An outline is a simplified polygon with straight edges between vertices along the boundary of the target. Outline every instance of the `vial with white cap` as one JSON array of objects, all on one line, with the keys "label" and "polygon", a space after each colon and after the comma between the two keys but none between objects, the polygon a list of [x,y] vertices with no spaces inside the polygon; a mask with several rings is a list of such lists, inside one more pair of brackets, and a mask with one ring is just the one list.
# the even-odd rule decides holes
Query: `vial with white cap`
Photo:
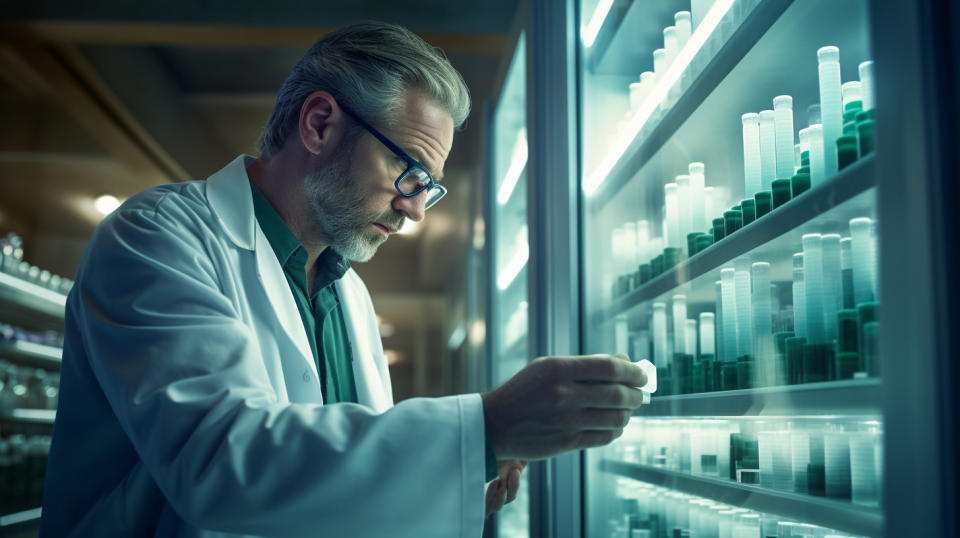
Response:
[{"label": "vial with white cap", "polygon": [[854,291],[854,300],[857,305],[873,301],[875,297],[874,291],[875,287],[876,255],[874,243],[871,233],[872,221],[867,217],[851,219],[850,225],[852,244],[853,277]]},{"label": "vial with white cap", "polygon": [[688,235],[693,231],[691,207],[691,200],[690,177],[687,175],[680,175],[675,178],[677,186],[677,197],[679,228],[679,233],[684,245]]},{"label": "vial with white cap", "polygon": [[686,330],[687,312],[686,295],[677,294],[672,297],[673,330],[674,336],[674,353],[679,354],[689,353],[686,347]]},{"label": "vial with white cap", "polygon": [[737,331],[737,358],[748,357],[752,355],[753,334],[752,327],[750,262],[746,259],[739,259],[734,262],[735,268],[736,319]]},{"label": "vial with white cap", "polygon": [[837,314],[841,307],[842,294],[841,289],[841,236],[837,234],[826,234],[822,236],[823,295],[826,336],[828,342],[837,339]]},{"label": "vial with white cap", "polygon": [[737,308],[735,278],[735,270],[732,268],[723,268],[721,272],[722,304],[722,333],[723,355],[722,360],[725,362],[735,362],[737,358]]},{"label": "vial with white cap", "polygon": [[680,49],[677,33],[677,28],[674,26],[668,26],[663,30],[664,42],[664,49],[666,53],[666,66],[668,69],[675,59]]},{"label": "vial with white cap", "polygon": [[692,32],[692,20],[691,12],[687,11],[681,11],[674,14],[676,32],[678,43],[678,50],[682,50],[691,36]]},{"label": "vial with white cap", "polygon": [[[775,113],[771,110],[764,110],[759,113],[759,129],[761,164],[761,190],[771,190],[772,182],[776,179],[781,179],[777,176],[776,161],[777,157],[775,139],[776,135],[775,118]],[[748,192],[746,196],[752,196],[757,192]]]},{"label": "vial with white cap", "polygon": [[690,195],[690,206],[692,231],[702,232],[708,229],[706,213],[705,212],[705,168],[703,162],[696,162],[688,164]]},{"label": "vial with white cap", "polygon": [[804,256],[801,252],[793,255],[792,277],[793,276],[792,290],[793,296],[794,332],[796,337],[807,337],[806,322],[806,314],[805,301],[806,303],[804,272]]},{"label": "vial with white cap", "polygon": [[747,113],[742,115],[742,121],[744,152],[744,169],[745,177],[744,190],[745,196],[751,196],[762,190],[761,173],[761,151],[759,117],[758,113]]},{"label": "vial with white cap", "polygon": [[669,183],[664,186],[665,194],[665,206],[667,238],[666,236],[667,246],[674,248],[682,248],[683,244],[680,228],[680,223],[678,199],[678,185],[675,183]]},{"label": "vial with white cap", "polygon": [[[815,187],[823,183],[830,173],[827,168],[826,157],[824,151],[824,127],[820,124],[815,124],[808,127],[807,132],[808,141],[810,145],[810,171],[811,187]],[[832,144],[834,159],[836,159],[836,145]]]},{"label": "vial with white cap", "polygon": [[666,368],[669,364],[669,359],[667,351],[667,327],[666,304],[658,302],[652,305],[652,319],[651,323],[653,335],[654,364],[659,368]]},{"label": "vial with white cap", "polygon": [[817,52],[818,64],[821,114],[823,127],[822,133],[825,176],[830,177],[838,171],[836,141],[842,134],[842,120],[841,77],[839,57],[839,49],[834,46],[821,47]]},{"label": "vial with white cap", "polygon": [[863,108],[864,111],[869,111],[873,109],[875,105],[874,100],[873,71],[873,61],[864,61],[859,66],[859,70]]},{"label": "vial with white cap", "polygon": [[756,386],[768,386],[773,384],[775,380],[775,372],[772,323],[770,283],[770,264],[766,262],[756,262],[751,265],[752,310],[753,357],[756,365],[756,377],[759,383],[755,382]]},{"label": "vial with white cap", "polygon": [[826,344],[825,318],[823,304],[824,285],[823,280],[822,245],[822,236],[818,234],[804,234],[802,238],[805,287],[805,306],[807,339],[809,344]]},{"label": "vial with white cap", "polygon": [[[794,140],[793,99],[788,95],[782,95],[773,98],[775,122],[776,166],[776,179],[789,179],[794,173],[794,164],[797,159],[794,154]],[[768,190],[768,186],[764,184],[764,190]]]},{"label": "vial with white cap", "polygon": [[715,311],[716,309],[715,320],[715,360],[720,361],[726,361],[725,355],[726,351],[724,339],[723,304],[722,281],[718,279],[715,283]]},{"label": "vial with white cap", "polygon": [[715,356],[715,314],[711,312],[704,312],[699,315],[699,336],[700,358],[711,358]]},{"label": "vial with white cap", "polygon": [[654,73],[657,80],[662,79],[668,66],[667,59],[667,51],[661,48],[653,51],[653,57]]}]

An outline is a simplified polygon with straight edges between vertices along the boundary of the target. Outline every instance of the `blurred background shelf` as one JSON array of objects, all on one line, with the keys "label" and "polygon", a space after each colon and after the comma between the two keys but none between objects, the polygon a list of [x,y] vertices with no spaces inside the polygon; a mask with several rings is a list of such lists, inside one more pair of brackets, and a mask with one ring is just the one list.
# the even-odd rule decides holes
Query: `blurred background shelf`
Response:
[{"label": "blurred background shelf", "polygon": [[[874,211],[875,164],[873,156],[867,156],[844,170],[826,182],[801,194],[796,198],[663,273],[613,302],[602,316],[606,321],[670,292],[686,294],[688,303],[711,302],[715,299],[713,281],[719,279],[719,269],[741,256],[750,254],[754,261],[771,261],[771,280],[789,280],[793,253],[800,250],[800,238],[805,233],[840,233],[849,236],[848,225],[850,219],[872,215]],[[717,273],[702,286],[691,286],[692,281],[710,273]]]},{"label": "blurred background shelf", "polygon": [[873,537],[883,536],[883,516],[879,508],[856,505],[848,502],[792,493],[782,492],[710,477],[701,476],[649,466],[605,459],[601,463],[601,470],[694,495],[711,499],[726,504],[806,522],[846,532]]},{"label": "blurred background shelf", "polygon": [[0,415],[0,422],[5,421],[23,423],[46,424],[53,424],[55,420],[56,410],[50,409],[37,409],[17,408],[11,410],[9,414],[5,415]]},{"label": "blurred background shelf", "polygon": [[59,367],[62,360],[62,348],[25,341],[15,341],[11,343],[0,344],[0,359],[6,359],[15,361],[19,363],[42,367]]},{"label": "blurred background shelf", "polygon": [[37,327],[62,329],[66,299],[64,295],[6,273],[0,272],[0,307],[3,313],[2,321],[30,327]]},{"label": "blurred background shelf", "polygon": [[668,416],[708,416],[713,417],[826,415],[860,414],[879,414],[883,403],[882,384],[881,378],[845,380],[704,393],[664,396],[653,395],[651,403],[636,410],[634,415],[647,417]]},{"label": "blurred background shelf", "polygon": [[4,515],[0,515],[0,534],[7,535],[20,529],[21,527],[33,525],[39,522],[41,515],[41,507],[31,509]]}]

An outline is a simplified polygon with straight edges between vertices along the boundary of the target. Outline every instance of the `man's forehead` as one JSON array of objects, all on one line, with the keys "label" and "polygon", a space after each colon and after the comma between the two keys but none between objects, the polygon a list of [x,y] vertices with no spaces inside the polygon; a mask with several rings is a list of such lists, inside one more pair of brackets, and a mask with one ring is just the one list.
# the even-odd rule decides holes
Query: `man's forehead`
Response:
[{"label": "man's forehead", "polygon": [[401,139],[398,144],[413,157],[429,167],[442,167],[451,150],[454,130],[452,117],[449,112],[434,100],[422,92],[410,89],[406,94],[399,110],[394,128]]}]

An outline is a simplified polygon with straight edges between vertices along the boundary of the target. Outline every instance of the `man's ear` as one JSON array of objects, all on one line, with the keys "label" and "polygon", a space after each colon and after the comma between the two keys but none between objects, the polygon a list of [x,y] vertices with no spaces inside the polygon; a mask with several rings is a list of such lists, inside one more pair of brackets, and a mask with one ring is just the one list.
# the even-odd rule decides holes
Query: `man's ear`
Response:
[{"label": "man's ear", "polygon": [[336,100],[331,94],[325,91],[317,91],[307,96],[300,110],[298,129],[301,142],[306,150],[312,154],[323,157],[333,155],[334,151],[343,139],[346,127],[346,117]]}]

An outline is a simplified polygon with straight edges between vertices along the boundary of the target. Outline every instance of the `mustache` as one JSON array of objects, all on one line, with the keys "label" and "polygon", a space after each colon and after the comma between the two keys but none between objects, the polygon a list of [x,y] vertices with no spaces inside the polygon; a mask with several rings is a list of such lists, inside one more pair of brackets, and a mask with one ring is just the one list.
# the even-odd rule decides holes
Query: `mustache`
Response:
[{"label": "mustache", "polygon": [[403,225],[406,219],[405,215],[399,211],[393,211],[392,215],[388,214],[382,216],[375,221],[382,224],[390,226],[393,230],[399,230]]}]

